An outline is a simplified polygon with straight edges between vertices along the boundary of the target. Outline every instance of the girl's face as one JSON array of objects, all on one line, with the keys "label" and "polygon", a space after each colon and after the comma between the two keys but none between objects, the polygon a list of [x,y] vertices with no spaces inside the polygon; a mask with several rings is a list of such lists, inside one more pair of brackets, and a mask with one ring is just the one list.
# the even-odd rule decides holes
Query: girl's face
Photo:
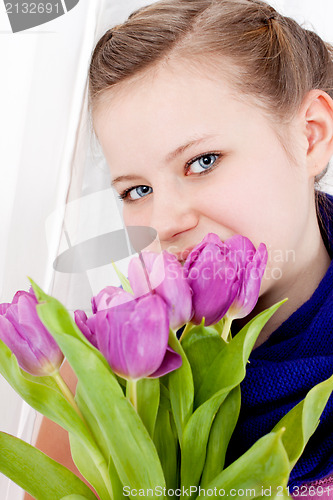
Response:
[{"label": "girl's face", "polygon": [[[261,293],[278,282],[282,284],[304,260],[304,246],[310,239],[308,222],[310,215],[312,189],[305,164],[303,146],[298,149],[299,165],[292,164],[285,149],[280,142],[269,120],[253,102],[237,99],[229,86],[214,70],[209,74],[194,72],[179,64],[172,68],[164,66],[154,73],[120,87],[111,97],[108,105],[97,109],[94,118],[95,129],[110,168],[114,187],[124,200],[123,213],[125,225],[140,225],[153,227],[158,233],[160,247],[184,259],[191,248],[201,241],[208,232],[215,232],[223,241],[236,233],[249,237],[256,247],[263,241],[268,247],[269,258]],[[157,246],[148,249],[158,250]]]}]

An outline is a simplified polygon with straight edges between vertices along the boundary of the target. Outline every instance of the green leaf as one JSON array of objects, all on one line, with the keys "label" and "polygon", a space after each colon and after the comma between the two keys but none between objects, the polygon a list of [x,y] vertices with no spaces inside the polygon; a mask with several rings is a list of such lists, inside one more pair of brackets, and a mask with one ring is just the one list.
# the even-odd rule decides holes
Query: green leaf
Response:
[{"label": "green leaf", "polygon": [[36,410],[61,426],[71,434],[77,437],[85,447],[90,456],[94,456],[99,453],[99,449],[94,441],[88,428],[64,396],[52,377],[36,377],[21,370],[18,365],[16,358],[5,344],[0,339],[0,372],[23,399]]},{"label": "green leaf", "polygon": [[[101,461],[101,453],[86,424],[80,417],[76,411],[63,394],[56,383],[53,377],[35,377],[21,370],[15,357],[4,343],[0,341],[0,372],[23,399],[35,409],[58,424],[81,441],[85,448],[87,453],[91,458],[91,463],[97,462],[101,468],[107,469],[107,462],[102,468]],[[57,326],[61,325],[64,330],[70,333],[96,352],[107,366],[107,364],[102,356],[85,338],[69,315],[65,308],[59,303],[47,295],[31,280],[37,299],[44,301],[43,306],[48,307],[46,302],[48,299],[52,300],[52,315]],[[94,488],[98,491],[98,484],[93,484]]]},{"label": "green leaf", "polygon": [[[62,406],[61,411],[68,409],[72,414],[73,418],[77,420],[78,416],[61,392],[53,377],[40,377],[34,376],[20,369],[16,357],[10,350],[5,343],[0,340],[0,372],[18,394],[30,404],[34,408],[38,411],[42,412],[43,408],[47,409],[51,405],[53,401],[57,401],[57,405]],[[56,422],[61,417],[61,415],[53,415]],[[44,397],[49,404],[43,405]],[[49,413],[53,414],[53,408],[51,408]]]},{"label": "green leaf", "polygon": [[77,437],[70,433],[69,437],[71,452],[72,457],[75,464],[82,475],[95,489],[101,499],[109,499],[110,495],[102,476],[99,467],[92,461],[91,457],[83,444]]},{"label": "green leaf", "polygon": [[196,408],[213,395],[224,387],[234,387],[242,381],[245,375],[245,368],[248,358],[255,343],[263,327],[276,311],[285,301],[285,299],[267,309],[259,314],[248,323],[226,346],[215,358],[207,372],[203,381],[197,392],[194,405]]},{"label": "green leaf", "polygon": [[82,396],[95,416],[108,448],[121,482],[126,485],[136,489],[145,488],[153,488],[158,485],[163,486],[164,482],[163,472],[156,449],[144,425],[131,404],[124,396],[123,392],[105,360],[91,344],[82,340],[81,335],[78,335],[68,312],[57,300],[45,295],[41,297],[45,302],[37,306],[38,315],[45,326],[50,332],[67,358],[81,385],[80,389]]},{"label": "green leaf", "polygon": [[[90,409],[81,393],[81,385],[78,381],[75,398],[85,419],[88,423],[95,440],[105,459],[109,463],[108,470],[108,475],[111,483],[113,498],[115,499],[122,498],[123,494],[122,495],[123,486],[119,478],[119,476],[116,470],[103,433],[95,416]],[[91,476],[94,480],[94,484],[99,487],[103,487],[100,484],[100,478],[89,472],[89,476],[84,473],[81,469],[81,460],[85,458],[78,453],[76,457],[75,453],[75,449],[72,449],[72,455],[74,451],[74,461],[83,476],[87,478]]]},{"label": "green leaf", "polygon": [[107,463],[108,462],[110,454],[109,450],[106,444],[104,435],[95,416],[91,410],[91,409],[85,400],[82,394],[81,387],[81,383],[78,381],[76,389],[75,399],[85,420],[87,423],[97,445],[105,459]]},{"label": "green leaf", "polygon": [[144,425],[131,404],[123,395],[122,391],[114,378],[109,376],[108,371],[93,352],[73,338],[65,335],[57,338],[63,349],[82,386],[82,392],[86,401],[95,415],[100,428],[103,433],[122,484],[131,486],[131,488],[151,488],[164,484],[163,474],[156,450]]},{"label": "green leaf", "polygon": [[203,383],[206,373],[211,366],[217,355],[225,348],[226,344],[222,339],[217,330],[211,327],[205,327],[201,324],[191,328],[191,329],[184,338],[181,344],[190,363],[193,375],[194,389],[194,393],[196,394],[201,384]]},{"label": "green leaf", "polygon": [[192,372],[189,362],[183,349],[174,332],[170,328],[169,345],[173,350],[181,355],[182,359],[182,363],[181,367],[167,375],[170,399],[172,411],[180,443],[182,443],[182,438],[183,430],[192,413],[193,408],[194,390]]},{"label": "green leaf", "polygon": [[160,395],[160,384],[159,379],[145,378],[137,381],[137,411],[145,426],[148,431],[149,435],[152,437],[154,433],[155,424],[159,405]]},{"label": "green leaf", "polygon": [[0,471],[38,500],[55,500],[71,494],[78,494],[89,500],[97,499],[90,489],[79,478],[66,468],[51,459],[43,453],[27,443],[17,438],[4,433],[0,432]]},{"label": "green leaf", "polygon": [[129,281],[127,277],[121,272],[113,261],[112,260],[112,265],[119,279],[124,290],[129,293],[134,294]]},{"label": "green leaf", "polygon": [[162,379],[160,379],[160,398],[159,407],[171,412],[171,407],[169,390],[165,386],[162,382]]},{"label": "green leaf", "polygon": [[227,448],[238,419],[241,402],[240,386],[236,386],[228,395],[221,405],[216,415],[211,428],[207,449],[207,454],[200,484],[204,489],[209,482],[223,470]]},{"label": "green leaf", "polygon": [[[79,340],[95,353],[95,354],[104,364],[109,371],[112,377],[116,378],[106,360],[99,350],[94,347],[86,338],[82,333],[69,313],[63,305],[56,299],[48,295],[30,278],[29,278],[36,297],[39,303],[39,304],[36,308],[38,314],[41,320],[39,311],[43,311],[43,316],[54,330],[58,332],[63,332]],[[48,331],[52,334],[51,330]]]},{"label": "green leaf", "polygon": [[177,438],[174,434],[171,423],[172,415],[168,410],[160,407],[157,416],[154,435],[154,441],[163,469],[167,489],[176,489],[178,484],[178,466],[177,462],[178,444]]},{"label": "green leaf", "polygon": [[198,486],[205,461],[207,444],[210,430],[212,424],[216,413],[228,394],[229,388],[221,390],[200,406],[193,414],[190,418],[184,430],[181,451],[181,487],[186,488]]},{"label": "green leaf", "polygon": [[308,393],[304,400],[299,403],[282,418],[274,428],[273,431],[277,431],[282,428],[285,428],[285,432],[283,435],[283,443],[288,454],[291,468],[292,469],[301,455],[308,441],[318,426],[320,417],[331,394],[333,389],[333,376],[328,379],[314,386]]},{"label": "green leaf", "polygon": [[[263,489],[272,487],[272,495],[276,492],[279,487],[285,488],[287,485],[290,467],[288,457],[282,442],[282,435],[283,431],[278,431],[267,435],[258,440],[249,450],[212,480],[207,486],[206,490],[217,488],[217,490],[223,490],[225,497],[234,497],[255,498],[263,494]],[[203,494],[196,497],[198,498],[205,495]]]},{"label": "green leaf", "polygon": [[[78,381],[75,398],[85,419],[88,423],[95,440],[109,465],[108,468],[108,473],[111,484],[113,498],[118,500],[123,497],[123,486],[119,478],[119,476],[116,470],[111,456],[103,433],[98,422],[90,409],[81,393],[81,385]],[[72,449],[72,453],[74,456],[74,461],[82,474],[82,475],[88,479],[89,477],[93,478],[96,489],[98,493],[103,486],[101,483],[101,476],[94,475],[93,471],[84,472],[81,462],[84,458],[81,454],[74,449]],[[72,439],[71,441],[71,447],[72,445]],[[92,469],[94,469],[93,465]]]},{"label": "green leaf", "polygon": [[281,304],[281,302],[258,315],[250,322],[221,350],[205,373],[204,379],[196,395],[195,411],[188,421],[184,431],[181,447],[182,452],[181,473],[181,483],[184,487],[195,486],[199,484],[205,461],[207,444],[212,423],[216,413],[229,392],[241,383],[245,376],[246,364],[254,344],[261,330],[264,325]]}]

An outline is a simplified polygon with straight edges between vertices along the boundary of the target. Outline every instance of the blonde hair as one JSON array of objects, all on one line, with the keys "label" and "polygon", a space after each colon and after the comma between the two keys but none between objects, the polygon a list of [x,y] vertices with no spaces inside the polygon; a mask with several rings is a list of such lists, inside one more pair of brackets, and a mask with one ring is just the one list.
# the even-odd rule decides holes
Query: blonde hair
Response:
[{"label": "blonde hair", "polygon": [[153,66],[171,53],[179,52],[185,57],[195,57],[210,54],[227,58],[239,71],[240,78],[234,82],[241,92],[258,98],[275,117],[282,119],[293,114],[299,107],[306,93],[312,89],[322,89],[333,97],[333,48],[312,31],[303,28],[293,19],[280,15],[274,8],[260,0],[162,0],[133,12],[126,22],[107,31],[97,44],[92,56],[89,74],[89,104],[92,109],[103,94],[116,85]]},{"label": "blonde hair", "polygon": [[333,47],[312,31],[301,27],[295,20],[280,14],[271,6],[260,0],[160,0],[133,13],[126,22],[107,31],[98,42],[92,56],[89,73],[89,107],[92,112],[112,88],[148,70],[172,55],[194,60],[209,55],[231,64],[232,86],[242,94],[256,99],[262,108],[278,123],[287,123],[297,112],[307,92],[313,89],[320,89],[326,92],[333,98]]}]

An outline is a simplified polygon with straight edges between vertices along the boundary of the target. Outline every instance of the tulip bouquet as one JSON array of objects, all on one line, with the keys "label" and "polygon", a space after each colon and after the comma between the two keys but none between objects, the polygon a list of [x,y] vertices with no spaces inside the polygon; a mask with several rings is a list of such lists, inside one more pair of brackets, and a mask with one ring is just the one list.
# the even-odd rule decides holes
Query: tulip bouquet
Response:
[{"label": "tulip bouquet", "polygon": [[[232,338],[230,330],[232,319],[246,317],[255,306],[267,260],[267,250],[263,243],[256,249],[248,239],[237,235],[223,242],[215,234],[209,234],[190,253],[182,265],[173,254],[144,252],[130,261],[127,278],[118,271],[123,287],[107,287],[92,299],[92,315],[88,318],[84,311],[75,311],[75,322],[60,302],[45,293],[33,282],[29,292],[17,292],[11,304],[0,304],[0,371],[19,394],[34,408],[68,430],[73,460],[91,488],[70,471],[27,443],[5,433],[0,433],[0,470],[37,499],[48,500],[120,499],[124,497],[149,496],[181,497],[226,496],[260,498],[269,487],[271,498],[286,497],[289,474],[313,432],[333,388],[333,377],[319,384],[266,435],[259,440],[235,462],[225,467],[226,451],[238,418],[241,403],[240,384],[245,375],[247,360],[262,328],[282,303],[277,304],[257,315]],[[65,356],[79,380],[75,395],[70,392],[58,371]]]}]

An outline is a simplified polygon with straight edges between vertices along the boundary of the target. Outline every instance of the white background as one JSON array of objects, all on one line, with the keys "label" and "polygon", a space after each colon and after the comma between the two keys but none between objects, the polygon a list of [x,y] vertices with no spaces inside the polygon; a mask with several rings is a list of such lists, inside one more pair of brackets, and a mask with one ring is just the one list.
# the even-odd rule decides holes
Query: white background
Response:
[{"label": "white background", "polygon": [[[12,34],[2,1],[0,4],[0,48],[2,75],[0,81],[0,212],[0,302],[10,301],[17,290],[28,288],[27,276],[31,276],[46,292],[54,294],[72,310],[78,305],[73,299],[86,305],[90,291],[94,293],[103,286],[117,281],[110,265],[79,276],[62,276],[53,272],[52,263],[56,256],[68,247],[68,239],[64,238],[63,223],[65,221],[67,235],[72,245],[90,237],[123,227],[118,204],[109,188],[107,168],[98,148],[91,137],[86,107],[87,73],[90,56],[94,45],[107,28],[124,20],[131,11],[149,2],[142,0],[80,0],[79,4],[67,14],[42,26],[20,33]],[[278,0],[271,3],[283,13],[314,29],[325,39],[333,42],[333,0]],[[30,441],[35,416],[0,376],[0,430],[11,433]],[[14,500],[22,498],[21,490],[0,474],[0,500]]]}]

